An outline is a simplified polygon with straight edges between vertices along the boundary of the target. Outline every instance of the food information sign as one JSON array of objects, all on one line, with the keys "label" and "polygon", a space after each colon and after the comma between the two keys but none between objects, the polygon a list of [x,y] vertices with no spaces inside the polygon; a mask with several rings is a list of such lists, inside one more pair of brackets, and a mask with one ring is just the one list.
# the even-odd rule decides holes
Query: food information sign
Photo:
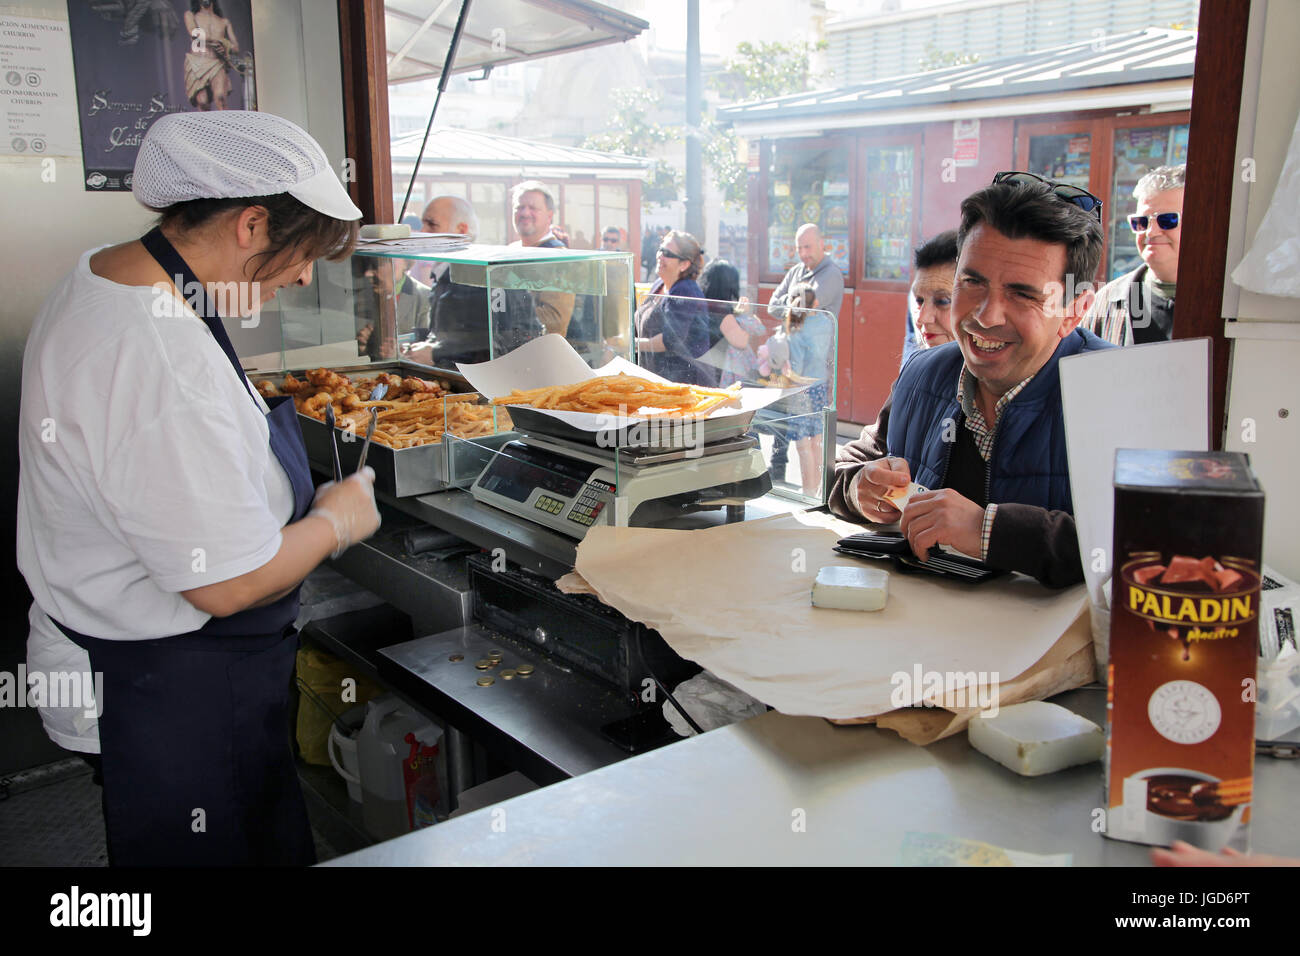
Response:
[{"label": "food information sign", "polygon": [[71,79],[72,72],[67,24],[61,21],[0,15],[0,124],[0,155],[32,157],[77,156],[75,108]]}]

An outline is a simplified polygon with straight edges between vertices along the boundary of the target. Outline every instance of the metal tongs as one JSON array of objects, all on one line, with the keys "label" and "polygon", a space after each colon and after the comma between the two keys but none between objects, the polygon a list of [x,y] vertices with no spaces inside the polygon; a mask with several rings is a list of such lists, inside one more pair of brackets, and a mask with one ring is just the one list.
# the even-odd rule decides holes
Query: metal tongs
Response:
[{"label": "metal tongs", "polygon": [[[358,473],[365,467],[367,455],[376,426],[377,420],[378,408],[372,405],[369,410],[369,421],[357,468]],[[388,391],[388,384],[380,384],[372,390],[369,400],[375,402],[382,400]]]},{"label": "metal tongs", "polygon": [[[336,419],[332,402],[325,407],[325,420],[330,436],[334,482],[343,481],[341,461],[337,441]],[[369,411],[369,422],[356,471],[360,472],[365,466],[367,456],[377,421],[378,407],[370,406]],[[388,391],[388,384],[381,384],[372,389],[369,401],[376,402],[382,400]]]},{"label": "metal tongs", "polygon": [[339,484],[342,480],[342,471],[337,440],[336,421],[332,401],[325,406],[325,420],[330,437],[333,471],[333,481]]}]

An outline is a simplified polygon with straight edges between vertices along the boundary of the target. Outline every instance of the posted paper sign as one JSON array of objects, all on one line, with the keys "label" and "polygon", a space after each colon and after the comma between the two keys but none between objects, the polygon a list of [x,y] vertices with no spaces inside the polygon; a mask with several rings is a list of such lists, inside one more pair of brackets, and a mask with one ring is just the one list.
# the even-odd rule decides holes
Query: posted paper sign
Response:
[{"label": "posted paper sign", "polygon": [[68,24],[62,21],[0,15],[0,122],[4,123],[0,138],[0,155],[36,157],[75,156],[79,153],[74,93],[72,87],[72,62]]}]

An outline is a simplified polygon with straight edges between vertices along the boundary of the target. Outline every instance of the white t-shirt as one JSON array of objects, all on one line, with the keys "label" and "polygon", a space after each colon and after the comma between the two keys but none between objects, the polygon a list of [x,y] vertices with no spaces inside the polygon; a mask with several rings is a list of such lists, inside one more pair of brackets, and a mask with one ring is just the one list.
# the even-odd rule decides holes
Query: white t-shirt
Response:
[{"label": "white t-shirt", "polygon": [[[121,285],[90,272],[91,250],[47,300],[35,320],[24,354],[19,440],[20,460],[17,560],[35,599],[28,645],[28,672],[89,671],[88,655],[50,623],[51,616],[77,632],[102,639],[139,640],[189,633],[209,619],[178,592],[227,580],[264,566],[277,552],[294,503],[289,479],[270,449],[265,404],[240,381],[207,326],[172,293]],[[97,727],[80,708],[42,707],[42,718],[53,741],[69,749],[98,752]]]}]

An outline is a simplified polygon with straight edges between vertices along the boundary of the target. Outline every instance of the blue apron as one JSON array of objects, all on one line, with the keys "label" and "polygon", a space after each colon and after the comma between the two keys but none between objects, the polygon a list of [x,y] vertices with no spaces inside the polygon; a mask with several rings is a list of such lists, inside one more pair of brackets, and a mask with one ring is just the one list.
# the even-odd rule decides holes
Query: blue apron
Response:
[{"label": "blue apron", "polygon": [[[210,620],[196,632],[150,640],[105,640],[78,633],[55,621],[65,635],[88,652],[93,670],[104,675],[99,725],[109,857],[112,865],[308,865],[315,862],[314,846],[289,741],[288,701],[298,643],[293,624],[299,608],[298,588],[269,605]],[[294,501],[292,522],[307,515],[315,490],[291,397],[268,398],[269,446],[290,480]],[[184,293],[205,289],[169,241],[155,228],[140,240]],[[226,331],[205,290],[199,312],[245,387],[246,379]]]}]

